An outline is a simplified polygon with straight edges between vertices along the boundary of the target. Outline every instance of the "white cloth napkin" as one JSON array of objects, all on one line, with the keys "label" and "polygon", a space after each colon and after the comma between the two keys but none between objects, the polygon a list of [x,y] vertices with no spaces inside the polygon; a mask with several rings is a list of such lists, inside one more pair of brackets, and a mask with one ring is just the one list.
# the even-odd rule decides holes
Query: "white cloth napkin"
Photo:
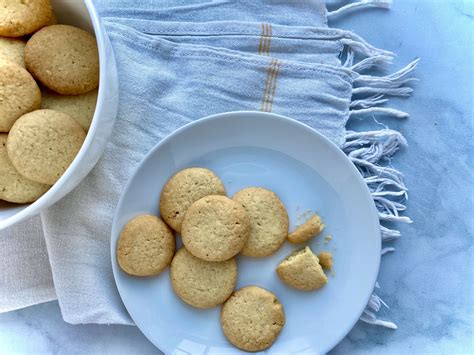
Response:
[{"label": "white cloth napkin", "polygon": [[0,312],[5,312],[56,299],[55,291],[52,277],[51,270],[42,229],[41,219],[37,216],[24,222],[0,232]]}]

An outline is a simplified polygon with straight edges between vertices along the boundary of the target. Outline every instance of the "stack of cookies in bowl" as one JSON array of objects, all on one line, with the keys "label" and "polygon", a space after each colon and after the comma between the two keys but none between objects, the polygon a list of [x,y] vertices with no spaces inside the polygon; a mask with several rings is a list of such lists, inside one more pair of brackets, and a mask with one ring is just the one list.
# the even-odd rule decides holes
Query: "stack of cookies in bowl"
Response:
[{"label": "stack of cookies in bowl", "polygon": [[15,203],[27,203],[35,201],[45,193],[63,174],[77,155],[84,141],[94,113],[97,97],[97,89],[99,82],[99,63],[97,46],[95,37],[83,30],[72,26],[56,24],[56,18],[50,0],[38,0],[23,2],[7,2],[0,15],[0,200]]},{"label": "stack of cookies in bowl", "polygon": [[[122,231],[117,246],[117,261],[122,270],[133,276],[156,276],[170,266],[170,282],[177,296],[189,305],[203,310],[221,305],[221,325],[224,334],[231,343],[242,350],[251,351],[264,350],[273,344],[283,328],[286,320],[283,305],[272,292],[256,285],[250,285],[236,290],[238,271],[237,255],[262,259],[277,252],[286,241],[293,243],[303,243],[320,234],[324,227],[320,218],[315,214],[293,232],[288,234],[289,220],[285,206],[274,192],[260,187],[248,187],[235,193],[231,198],[227,197],[225,188],[218,176],[208,169],[194,167],[182,170],[170,178],[162,189],[159,204],[161,218],[150,215],[139,215],[128,222]],[[328,253],[314,254],[308,246],[291,254],[275,268],[281,280],[289,286],[302,291],[313,291],[322,287],[329,281],[324,270],[332,267],[332,256]],[[174,233],[180,233],[183,246],[175,252],[176,243]]]}]

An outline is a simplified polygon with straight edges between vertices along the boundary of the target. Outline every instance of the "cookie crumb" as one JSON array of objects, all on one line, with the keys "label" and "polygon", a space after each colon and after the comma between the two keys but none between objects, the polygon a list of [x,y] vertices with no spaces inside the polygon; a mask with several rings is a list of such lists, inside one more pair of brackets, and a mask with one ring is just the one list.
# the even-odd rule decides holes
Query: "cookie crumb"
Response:
[{"label": "cookie crumb", "polygon": [[333,265],[332,253],[324,251],[321,251],[318,256],[320,265],[325,269],[330,270],[332,269]]},{"label": "cookie crumb", "polygon": [[326,246],[329,242],[330,241],[333,239],[332,235],[328,235],[324,237],[324,243]]}]

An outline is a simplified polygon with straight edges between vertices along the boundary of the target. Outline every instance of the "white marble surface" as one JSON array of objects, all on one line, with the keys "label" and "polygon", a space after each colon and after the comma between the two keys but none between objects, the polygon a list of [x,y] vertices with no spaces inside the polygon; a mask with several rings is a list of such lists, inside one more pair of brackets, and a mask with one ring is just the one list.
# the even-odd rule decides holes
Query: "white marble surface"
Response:
[{"label": "white marble surface", "polygon": [[[400,66],[418,56],[422,58],[417,75],[421,80],[416,86],[415,96],[408,100],[394,100],[396,107],[408,111],[412,118],[402,122],[386,119],[381,122],[404,133],[411,147],[394,158],[393,164],[405,172],[407,183],[410,189],[409,213],[414,220],[412,225],[402,226],[403,238],[391,244],[398,250],[384,257],[380,272],[381,295],[392,308],[382,311],[382,317],[395,321],[400,328],[396,331],[370,326],[359,322],[347,337],[333,350],[334,354],[362,353],[411,354],[433,353],[446,354],[474,354],[473,333],[473,224],[473,162],[472,158],[474,77],[473,67],[474,1],[414,0],[396,0],[391,12],[372,10],[333,21],[330,25],[354,30],[376,46],[394,51],[399,55],[395,67]],[[86,325],[74,327],[63,322],[56,301],[15,312],[0,314],[0,353],[105,354],[145,354],[158,352],[135,327]],[[373,122],[358,121],[350,123],[355,129],[374,128]]]}]

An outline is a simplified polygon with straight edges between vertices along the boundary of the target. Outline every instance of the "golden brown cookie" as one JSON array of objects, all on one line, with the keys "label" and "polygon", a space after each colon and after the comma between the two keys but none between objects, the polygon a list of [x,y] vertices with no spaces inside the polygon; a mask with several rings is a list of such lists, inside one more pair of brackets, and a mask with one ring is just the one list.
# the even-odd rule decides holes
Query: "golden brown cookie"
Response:
[{"label": "golden brown cookie", "polygon": [[179,297],[185,302],[192,306],[199,308],[211,308],[223,303],[229,298],[235,287],[237,279],[237,264],[234,258],[224,261],[215,262],[202,260],[192,255],[183,247],[176,253],[171,264],[170,272],[170,276],[173,288]]},{"label": "golden brown cookie", "polygon": [[187,211],[182,226],[182,239],[185,246],[190,253],[201,259],[209,261],[223,261],[231,258],[240,252],[248,239],[250,230],[250,223],[249,218],[246,212],[240,204],[224,196],[216,195],[212,195],[201,198],[190,206]]},{"label": "golden brown cookie", "polygon": [[333,265],[333,262],[332,253],[323,251],[319,253],[318,257],[320,265],[324,268],[323,269],[331,270]]},{"label": "golden brown cookie", "polygon": [[31,181],[27,179],[18,173],[11,163],[8,157],[6,148],[7,134],[0,133],[0,200],[16,203],[27,203],[35,201],[40,197],[48,190],[50,186]]},{"label": "golden brown cookie", "polygon": [[25,69],[24,54],[24,49],[26,44],[23,40],[12,38],[0,37],[0,60],[5,60],[13,62],[19,65]]},{"label": "golden brown cookie", "polygon": [[292,243],[301,243],[305,242],[309,240],[313,237],[320,234],[325,227],[318,215],[314,214],[308,221],[301,225],[297,227],[295,231],[294,231],[288,235],[288,241]]},{"label": "golden brown cookie", "polygon": [[237,347],[246,351],[261,351],[271,346],[280,333],[285,323],[285,316],[283,307],[274,294],[262,288],[255,286],[248,286],[234,292],[227,302],[223,305],[221,313],[221,324],[225,335],[230,342]]},{"label": "golden brown cookie", "polygon": [[79,95],[61,95],[47,89],[42,89],[42,109],[51,109],[62,112],[67,114],[77,121],[86,132],[88,131],[95,111],[98,91],[97,90],[93,90],[87,93]]},{"label": "golden brown cookie", "polygon": [[187,210],[191,204],[203,197],[210,195],[226,195],[224,186],[220,179],[210,170],[202,168],[188,168],[179,172],[169,179],[163,188],[160,199],[160,214],[167,224],[177,232],[181,232],[181,226]]},{"label": "golden brown cookie", "polygon": [[33,110],[40,108],[41,104],[41,96],[40,89],[31,75],[22,67],[10,61],[0,60],[0,132],[8,132],[16,120],[22,115]]},{"label": "golden brown cookie", "polygon": [[79,124],[67,114],[52,110],[37,110],[21,116],[13,126],[8,136],[7,143],[8,155],[13,165],[22,175],[31,180],[44,184],[53,185],[62,175],[73,161],[82,145],[86,135]]},{"label": "golden brown cookie", "polygon": [[269,190],[257,187],[249,187],[238,192],[231,198],[242,205],[249,215],[250,219],[250,235],[248,240],[242,251],[243,255],[255,257],[262,257],[270,255],[276,252],[284,242],[287,236],[289,223],[286,209],[276,194]]},{"label": "golden brown cookie", "polygon": [[119,265],[126,273],[137,276],[148,276],[157,275],[163,271],[170,263],[173,257],[175,249],[175,239],[171,230],[160,218],[150,215],[141,215],[134,218],[126,224],[120,235],[117,246],[117,258]]},{"label": "golden brown cookie", "polygon": [[50,0],[0,0],[0,36],[11,37],[18,37],[33,33],[35,31],[51,22],[54,16],[52,6]]},{"label": "golden brown cookie", "polygon": [[95,38],[90,34],[83,30],[72,26],[64,25],[51,25],[43,28],[34,34],[27,43],[25,49],[25,60],[27,68],[32,74],[37,79],[48,88],[58,93],[66,95],[76,95],[88,92],[97,88],[99,81],[99,60],[97,46]]},{"label": "golden brown cookie", "polygon": [[276,271],[281,280],[291,287],[304,291],[310,291],[318,289],[325,285],[328,281],[328,280],[320,264],[317,256],[313,253],[309,247],[307,247],[293,253],[279,264]]}]

